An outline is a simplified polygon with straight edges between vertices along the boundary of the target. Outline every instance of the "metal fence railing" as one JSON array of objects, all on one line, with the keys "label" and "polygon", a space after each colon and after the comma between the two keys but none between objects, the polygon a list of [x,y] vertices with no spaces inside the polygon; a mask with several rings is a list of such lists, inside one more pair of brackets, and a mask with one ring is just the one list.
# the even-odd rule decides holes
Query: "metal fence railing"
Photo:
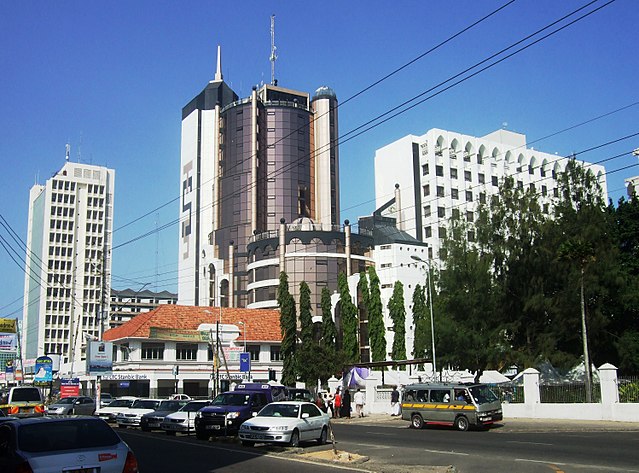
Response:
[{"label": "metal fence railing", "polygon": [[524,403],[524,393],[523,386],[514,384],[503,383],[501,384],[490,385],[491,390],[497,395],[502,403]]},{"label": "metal fence railing", "polygon": [[639,403],[639,376],[625,376],[623,377],[619,376],[617,382],[619,393],[619,401],[622,403]]},{"label": "metal fence railing", "polygon": [[[540,403],[586,403],[586,388],[584,383],[576,383],[571,383],[549,384],[540,385]],[[601,389],[599,383],[593,383],[592,388],[592,402],[597,403],[601,402]]]}]

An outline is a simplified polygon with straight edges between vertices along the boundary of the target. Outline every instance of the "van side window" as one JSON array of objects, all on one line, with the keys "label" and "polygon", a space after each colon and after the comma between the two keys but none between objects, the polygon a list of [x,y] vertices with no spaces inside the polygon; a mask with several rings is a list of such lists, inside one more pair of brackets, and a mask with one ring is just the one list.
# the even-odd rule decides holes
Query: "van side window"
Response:
[{"label": "van side window", "polygon": [[427,402],[428,400],[428,391],[426,390],[418,390],[416,396],[416,401],[421,402]]},{"label": "van side window", "polygon": [[262,393],[256,393],[253,397],[251,403],[251,407],[259,407],[264,406],[267,404],[266,395]]},{"label": "van side window", "polygon": [[404,399],[405,402],[413,402],[415,399],[415,391],[411,390],[409,390],[405,392]]},{"label": "van side window", "polygon": [[450,400],[450,390],[448,389],[431,389],[430,392],[430,402],[449,402]]}]

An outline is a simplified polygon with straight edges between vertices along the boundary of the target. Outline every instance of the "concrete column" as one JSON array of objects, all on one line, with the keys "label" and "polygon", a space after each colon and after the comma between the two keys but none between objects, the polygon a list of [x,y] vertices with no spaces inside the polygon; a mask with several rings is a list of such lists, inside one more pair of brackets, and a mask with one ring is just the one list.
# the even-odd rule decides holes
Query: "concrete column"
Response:
[{"label": "concrete column", "polygon": [[351,263],[351,229],[349,220],[348,219],[344,221],[345,241],[345,245],[346,267],[347,271],[346,272],[347,277],[351,276],[352,272]]},{"label": "concrete column", "polygon": [[254,86],[252,90],[251,99],[251,230],[253,231],[257,229],[257,203],[258,185],[257,181],[258,153],[258,147],[257,140],[258,136],[257,129],[257,88]]},{"label": "concrete column", "polygon": [[284,217],[280,221],[279,238],[279,269],[280,273],[285,271],[285,265],[286,243],[286,226]]},{"label": "concrete column", "polygon": [[617,373],[617,368],[611,364],[607,363],[599,367],[599,371],[601,392],[601,401],[602,405],[610,405],[619,403],[619,397]]},{"label": "concrete column", "polygon": [[341,386],[341,384],[339,380],[333,376],[327,380],[327,383],[330,390],[330,392],[335,393],[337,389],[337,388]]},{"label": "concrete column", "polygon": [[157,398],[158,396],[158,380],[156,377],[152,377],[149,381],[149,397],[152,398]]},{"label": "concrete column", "polygon": [[524,382],[524,402],[526,405],[539,404],[540,402],[539,380],[540,376],[540,372],[533,368],[528,368],[523,372]]}]

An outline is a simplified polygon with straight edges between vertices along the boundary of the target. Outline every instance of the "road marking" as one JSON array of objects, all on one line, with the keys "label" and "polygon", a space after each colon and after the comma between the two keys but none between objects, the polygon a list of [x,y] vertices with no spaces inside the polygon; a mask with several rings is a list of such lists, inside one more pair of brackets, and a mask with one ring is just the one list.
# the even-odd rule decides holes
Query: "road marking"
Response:
[{"label": "road marking", "polygon": [[560,465],[564,466],[568,464],[564,463],[558,462],[553,462],[545,460],[524,459],[517,458],[516,457],[515,461],[527,462],[538,463],[551,464],[556,465]]},{"label": "road marking", "polygon": [[394,436],[397,434],[393,433],[386,433],[376,432],[372,432],[368,431],[370,432],[364,432],[371,435],[388,436]]},{"label": "road marking", "polygon": [[450,451],[432,450],[428,449],[424,449],[423,451],[431,453],[442,454],[454,455],[463,456],[468,456],[469,454],[467,453]]},{"label": "road marking", "polygon": [[507,443],[524,444],[537,445],[548,446],[552,446],[555,444],[547,443],[534,442],[522,441],[507,441]]},{"label": "road marking", "polygon": [[565,472],[555,465],[551,464],[550,464],[551,465],[547,465],[557,473],[563,473]]}]

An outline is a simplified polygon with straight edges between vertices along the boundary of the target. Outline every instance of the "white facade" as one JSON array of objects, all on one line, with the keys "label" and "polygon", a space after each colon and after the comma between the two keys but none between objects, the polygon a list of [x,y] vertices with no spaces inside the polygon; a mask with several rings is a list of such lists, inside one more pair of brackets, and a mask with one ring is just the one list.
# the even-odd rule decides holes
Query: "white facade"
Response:
[{"label": "white facade", "polygon": [[85,336],[99,337],[102,330],[101,321],[108,319],[108,296],[111,280],[111,260],[114,182],[115,171],[104,167],[67,162],[64,167],[43,185],[34,185],[30,192],[23,319],[24,325],[22,336],[23,358],[28,359],[47,354],[61,354],[63,362],[77,363],[84,358]]},{"label": "white facade", "polygon": [[[566,166],[569,159],[526,147],[526,136],[506,130],[499,130],[483,137],[475,137],[439,129],[431,129],[422,136],[408,135],[376,151],[375,160],[375,182],[376,206],[379,207],[394,196],[397,184],[401,193],[401,204],[394,207],[389,215],[397,218],[399,228],[421,241],[428,243],[428,258],[438,259],[441,240],[446,232],[448,220],[455,211],[474,222],[479,203],[498,192],[500,184],[506,176],[512,176],[518,186],[534,189],[538,193],[543,209],[548,212],[557,188],[557,176]],[[605,198],[607,194],[604,166],[583,163],[598,178]]]}]

